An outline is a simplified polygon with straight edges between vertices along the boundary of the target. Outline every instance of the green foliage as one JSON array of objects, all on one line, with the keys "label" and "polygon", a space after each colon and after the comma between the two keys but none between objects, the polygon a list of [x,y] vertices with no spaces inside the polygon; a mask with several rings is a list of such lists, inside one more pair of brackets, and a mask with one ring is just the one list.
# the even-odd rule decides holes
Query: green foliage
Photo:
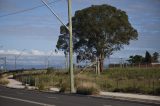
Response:
[{"label": "green foliage", "polygon": [[[74,51],[77,55],[78,62],[87,60],[92,61],[96,58],[94,57],[99,57],[102,61],[101,60],[101,64],[103,64],[103,59],[107,56],[112,55],[113,51],[120,50],[123,46],[124,45],[128,45],[130,40],[134,40],[137,39],[138,34],[136,30],[132,27],[128,19],[127,13],[123,11],[109,5],[103,4],[105,5],[93,5],[90,7],[80,10],[76,11],[74,17],[72,18],[73,24],[73,39]],[[61,30],[61,34],[57,42],[57,47],[59,50],[68,51],[68,43],[67,45],[68,39],[68,32],[63,25],[60,29]],[[100,65],[101,67],[104,65]]]},{"label": "green foliage", "polygon": [[38,87],[38,90],[45,90],[45,84],[43,83],[39,83],[37,87]]},{"label": "green foliage", "polygon": [[128,61],[129,63],[134,64],[139,64],[144,62],[144,57],[139,55],[134,55],[136,56],[130,56],[130,59]]},{"label": "green foliage", "polygon": [[101,89],[114,92],[123,92],[136,93],[149,94],[156,95],[160,95],[159,90],[158,92],[160,85],[160,68],[126,68],[116,68],[108,70],[106,72],[102,73],[102,74],[101,78],[97,79],[98,80],[97,82],[100,86]]},{"label": "green foliage", "polygon": [[[103,72],[100,76],[98,76],[92,71],[83,72],[83,73],[76,75],[75,80],[76,84],[75,85],[77,89],[77,93],[84,94],[94,94],[98,91],[100,90],[104,91],[119,92],[138,93],[145,94],[160,95],[160,68],[154,68],[150,67],[152,68],[112,68]],[[58,71],[60,72],[56,72],[48,74],[44,73],[38,74],[23,74],[25,73],[18,74],[17,79],[25,83],[29,83],[29,82],[34,84],[34,80],[35,82],[36,87],[37,87],[41,90],[47,90],[51,87],[55,87],[60,88],[60,92],[63,92],[70,91],[70,83],[69,74],[66,72]],[[31,81],[28,80],[30,79]]]},{"label": "green foliage", "polygon": [[149,64],[150,63],[152,62],[152,57],[148,51],[146,51],[145,58],[144,57],[144,62]]},{"label": "green foliage", "polygon": [[152,58],[152,62],[153,62],[157,63],[158,62],[159,54],[160,53],[154,52]]},{"label": "green foliage", "polygon": [[32,76],[30,76],[28,80],[30,81],[28,81],[30,86],[35,86],[35,78]]},{"label": "green foliage", "polygon": [[153,55],[152,57],[148,51],[146,51],[145,56],[146,57],[144,57],[140,55],[131,56],[128,58],[131,58],[127,61],[131,64],[141,64],[145,63],[150,64],[152,62],[158,63],[156,62],[158,62],[159,54],[156,52],[153,53]]}]

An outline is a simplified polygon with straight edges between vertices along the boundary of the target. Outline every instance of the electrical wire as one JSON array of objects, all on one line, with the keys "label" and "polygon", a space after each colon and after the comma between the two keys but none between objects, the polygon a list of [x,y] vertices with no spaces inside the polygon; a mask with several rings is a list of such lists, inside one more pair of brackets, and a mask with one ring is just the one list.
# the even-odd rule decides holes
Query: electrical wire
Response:
[{"label": "electrical wire", "polygon": [[[18,14],[29,11],[39,8],[45,6],[44,4],[37,6],[27,9],[25,9],[23,10],[10,13],[9,14],[1,15],[0,18],[9,16]],[[47,4],[52,4],[60,1],[62,0],[56,0],[54,1]]]}]

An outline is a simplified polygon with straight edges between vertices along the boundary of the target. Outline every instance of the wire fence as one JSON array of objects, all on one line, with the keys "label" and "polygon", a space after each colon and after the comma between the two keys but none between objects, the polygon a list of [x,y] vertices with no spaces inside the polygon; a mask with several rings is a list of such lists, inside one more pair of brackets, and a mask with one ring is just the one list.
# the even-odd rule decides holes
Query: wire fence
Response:
[{"label": "wire fence", "polygon": [[18,58],[16,60],[14,55],[9,55],[4,58],[4,56],[0,56],[0,68],[3,69],[12,70],[27,69],[46,69],[50,67],[60,69],[64,69],[65,67],[65,60],[64,56],[49,56],[51,57],[45,56],[21,56]]},{"label": "wire fence", "polygon": [[[6,56],[0,56],[0,70],[9,70],[26,69],[44,69],[51,68],[62,69],[66,69],[66,60],[64,56],[21,56],[18,58],[16,60],[14,55],[8,55]],[[129,58],[106,58],[104,61],[104,66],[105,70],[107,68],[143,68],[160,67],[160,63],[142,64],[141,63],[137,64],[131,64],[126,60],[129,60]],[[87,69],[92,68],[94,69],[94,66],[89,64],[92,64],[88,62],[83,62],[79,64],[76,63],[76,58],[74,58],[74,69],[77,70],[83,69],[84,67],[89,66]]]}]

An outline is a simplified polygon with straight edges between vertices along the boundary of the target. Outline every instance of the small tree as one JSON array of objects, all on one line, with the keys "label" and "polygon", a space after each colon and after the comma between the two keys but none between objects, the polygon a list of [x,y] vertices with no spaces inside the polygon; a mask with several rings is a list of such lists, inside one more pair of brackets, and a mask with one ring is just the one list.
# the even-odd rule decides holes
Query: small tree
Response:
[{"label": "small tree", "polygon": [[[58,48],[56,49],[63,51],[65,56],[65,60],[66,64],[65,62],[66,66],[65,66],[67,70],[68,68],[68,59],[69,45],[68,47],[69,43],[69,36],[66,32],[66,34],[63,34],[59,35],[59,36],[56,47]],[[63,33],[63,30],[61,26],[61,33]]]},{"label": "small tree", "polygon": [[129,63],[134,64],[139,64],[143,63],[144,59],[144,57],[139,55],[134,55],[136,56],[130,56],[130,59],[128,61]]},{"label": "small tree", "polygon": [[159,54],[160,53],[154,52],[152,58],[152,62],[153,62],[157,63],[158,62]]},{"label": "small tree", "polygon": [[150,64],[152,61],[152,57],[148,51],[146,51],[145,58],[144,59],[144,63]]}]

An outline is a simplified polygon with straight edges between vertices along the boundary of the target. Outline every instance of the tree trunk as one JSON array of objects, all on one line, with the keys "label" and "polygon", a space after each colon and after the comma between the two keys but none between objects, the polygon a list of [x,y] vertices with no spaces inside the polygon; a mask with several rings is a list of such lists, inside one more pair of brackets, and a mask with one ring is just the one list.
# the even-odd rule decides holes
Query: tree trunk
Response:
[{"label": "tree trunk", "polygon": [[104,59],[101,59],[100,62],[100,72],[103,72],[104,64]]},{"label": "tree trunk", "polygon": [[99,60],[100,60],[97,56],[96,60],[97,64],[96,62],[96,74],[99,75],[100,75],[100,64]]},{"label": "tree trunk", "polygon": [[101,53],[99,60],[100,64],[100,72],[103,72],[104,64],[104,57]]}]

